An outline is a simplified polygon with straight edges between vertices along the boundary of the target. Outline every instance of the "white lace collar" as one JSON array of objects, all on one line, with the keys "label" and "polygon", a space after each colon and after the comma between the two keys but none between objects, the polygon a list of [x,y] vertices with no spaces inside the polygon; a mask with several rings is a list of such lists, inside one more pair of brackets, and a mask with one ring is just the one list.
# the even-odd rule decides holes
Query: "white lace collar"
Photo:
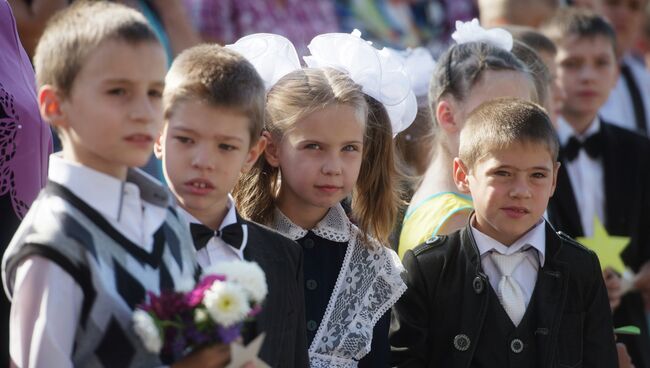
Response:
[{"label": "white lace collar", "polygon": [[[311,230],[315,235],[328,240],[336,242],[348,242],[350,238],[351,230],[352,225],[343,208],[339,203],[329,210],[323,219]],[[309,230],[304,229],[294,223],[276,207],[274,214],[273,228],[294,241],[302,238],[307,234]]]}]

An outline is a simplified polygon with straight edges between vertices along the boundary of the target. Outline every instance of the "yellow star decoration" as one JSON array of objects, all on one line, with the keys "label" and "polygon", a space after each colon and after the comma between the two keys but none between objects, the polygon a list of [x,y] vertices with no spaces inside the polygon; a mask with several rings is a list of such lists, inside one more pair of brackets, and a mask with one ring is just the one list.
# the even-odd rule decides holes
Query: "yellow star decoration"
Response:
[{"label": "yellow star decoration", "polygon": [[621,258],[622,251],[626,248],[629,243],[630,237],[614,236],[610,236],[598,218],[599,217],[594,217],[594,232],[593,236],[589,238],[583,237],[576,238],[577,241],[595,252],[598,257],[603,270],[608,267],[610,267],[620,274],[624,274],[626,267]]}]

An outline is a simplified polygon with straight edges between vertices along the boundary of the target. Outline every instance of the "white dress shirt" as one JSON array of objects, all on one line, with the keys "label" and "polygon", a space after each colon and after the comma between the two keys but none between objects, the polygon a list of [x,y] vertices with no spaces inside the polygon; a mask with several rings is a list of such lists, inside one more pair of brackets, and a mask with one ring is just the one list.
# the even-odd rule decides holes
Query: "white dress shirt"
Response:
[{"label": "white dress shirt", "polygon": [[[244,260],[244,251],[247,241],[247,225],[242,225],[243,234],[242,243],[239,248],[230,245],[225,242],[218,236],[213,236],[208,242],[205,247],[197,251],[196,255],[198,264],[203,268],[225,261]],[[227,206],[228,210],[218,229],[221,230],[226,226],[237,223],[236,209],[234,201],[231,195],[228,195]],[[184,209],[179,207],[178,210],[188,227],[190,223],[202,224],[201,222]]]},{"label": "white dress shirt", "polygon": [[[605,223],[605,204],[604,181],[604,171],[602,162],[602,158],[593,159],[586,153],[584,149],[580,149],[577,158],[570,162],[566,160],[562,163],[566,168],[571,184],[572,189],[576,202],[584,234],[584,236],[589,237],[593,235],[594,229],[594,218],[597,216],[601,223]],[[558,122],[558,134],[560,142],[562,146],[566,145],[571,136],[575,136],[579,141],[583,142],[588,137],[596,133],[600,130],[600,121],[597,116],[588,129],[581,135],[577,134],[565,120],[560,118]]]},{"label": "white dress shirt", "polygon": [[504,255],[510,255],[525,249],[532,248],[525,252],[525,258],[513,272],[512,276],[517,282],[523,290],[525,297],[525,304],[527,308],[532,296],[537,278],[537,273],[540,267],[543,267],[545,258],[545,222],[542,218],[539,223],[511,245],[507,246],[479,231],[472,224],[471,229],[478,248],[483,269],[488,277],[490,284],[495,291],[498,291],[498,284],[502,276],[489,254],[494,251]]},{"label": "white dress shirt", "polygon": [[[599,114],[605,121],[615,125],[635,131],[637,130],[634,108],[629,88],[623,76],[620,75],[615,88],[611,91],[607,101],[600,109]],[[650,72],[648,72],[643,64],[629,55],[625,55],[622,62],[628,65],[639,89],[645,110],[646,120],[647,125],[650,125]],[[650,126],[646,126],[647,131],[650,135]]]},{"label": "white dress shirt", "polygon": [[[71,359],[73,345],[83,299],[83,293],[80,287],[71,276],[55,263],[38,256],[32,256],[27,258],[17,267],[10,319],[10,355],[14,363],[20,367],[46,367],[50,368],[73,367]],[[76,163],[65,160],[58,154],[52,154],[50,158],[48,174],[49,180],[61,184],[99,213],[118,231],[127,238],[150,253],[153,246],[153,235],[165,220],[167,209],[141,200],[139,189],[135,184],[125,182]],[[63,209],[67,204],[61,199],[59,203]]]}]

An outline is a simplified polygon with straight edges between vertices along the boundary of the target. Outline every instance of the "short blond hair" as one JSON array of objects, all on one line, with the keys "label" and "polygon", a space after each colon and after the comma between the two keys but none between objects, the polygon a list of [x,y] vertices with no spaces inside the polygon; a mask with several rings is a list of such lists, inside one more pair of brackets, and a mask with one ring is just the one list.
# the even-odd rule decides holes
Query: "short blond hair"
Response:
[{"label": "short blond hair", "polygon": [[75,80],[91,52],[97,49],[100,44],[107,40],[123,41],[135,45],[142,42],[152,42],[160,44],[159,40],[143,15],[132,8],[109,2],[78,1],[73,5],[56,14],[48,23],[36,48],[34,59],[34,65],[39,86],[51,85],[64,95],[68,96],[72,89]]},{"label": "short blond hair", "polygon": [[228,108],[240,113],[249,118],[249,129],[251,144],[257,142],[261,134],[264,124],[265,94],[264,83],[252,64],[237,52],[215,44],[206,44],[193,47],[182,52],[174,61],[166,77],[163,98],[164,113],[166,121],[179,103],[190,101],[201,101],[211,106]]},{"label": "short blond hair", "polygon": [[542,107],[532,102],[511,98],[500,98],[483,103],[470,114],[460,135],[459,157],[469,169],[492,152],[508,148],[516,144],[541,144],[546,147],[553,161],[557,161],[559,149],[559,141],[550,119]]}]

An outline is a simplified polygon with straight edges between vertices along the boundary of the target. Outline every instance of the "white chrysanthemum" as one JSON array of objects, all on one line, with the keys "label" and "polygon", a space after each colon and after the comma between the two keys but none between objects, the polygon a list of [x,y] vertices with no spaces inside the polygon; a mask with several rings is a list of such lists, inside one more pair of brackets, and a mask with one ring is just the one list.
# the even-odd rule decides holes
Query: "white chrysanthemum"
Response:
[{"label": "white chrysanthemum", "polygon": [[215,282],[205,293],[203,301],[211,318],[216,322],[224,327],[228,327],[244,320],[250,311],[250,307],[245,292],[239,284],[230,282]]},{"label": "white chrysanthemum", "polygon": [[194,319],[195,323],[199,324],[204,322],[208,320],[209,318],[209,316],[207,312],[203,309],[196,309],[194,312]]},{"label": "white chrysanthemum", "polygon": [[245,261],[233,261],[229,262],[221,262],[205,270],[204,275],[213,274],[225,275],[227,281],[237,282],[243,288],[250,299],[256,303],[261,303],[265,298],[268,292],[268,288],[264,273],[257,263]]},{"label": "white chrysanthemum", "polygon": [[139,336],[148,352],[159,354],[162,347],[162,341],[159,330],[151,316],[147,312],[138,309],[133,314],[134,331]]}]

